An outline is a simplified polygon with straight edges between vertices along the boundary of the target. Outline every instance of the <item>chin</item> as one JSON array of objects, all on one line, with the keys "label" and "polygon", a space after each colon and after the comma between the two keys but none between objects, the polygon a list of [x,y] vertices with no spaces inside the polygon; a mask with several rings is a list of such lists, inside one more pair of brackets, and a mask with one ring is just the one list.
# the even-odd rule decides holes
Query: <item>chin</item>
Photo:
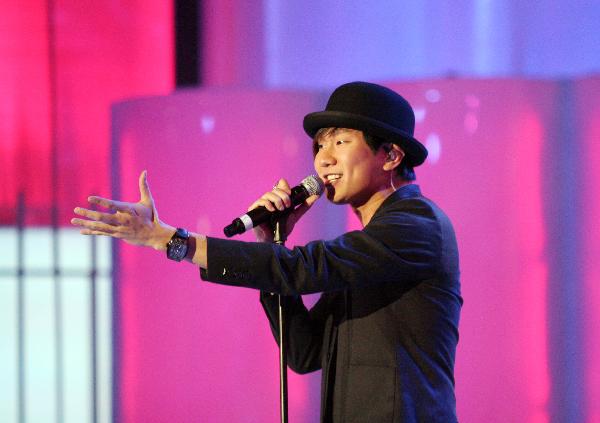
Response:
[{"label": "chin", "polygon": [[339,205],[347,204],[349,202],[344,199],[339,198],[335,198],[335,196],[329,196],[327,197],[330,202],[334,204]]},{"label": "chin", "polygon": [[336,191],[334,187],[328,186],[326,190],[326,194],[328,201],[329,201],[334,204],[338,205],[343,204],[347,204],[346,200],[342,198],[340,198],[340,195],[336,195]]}]

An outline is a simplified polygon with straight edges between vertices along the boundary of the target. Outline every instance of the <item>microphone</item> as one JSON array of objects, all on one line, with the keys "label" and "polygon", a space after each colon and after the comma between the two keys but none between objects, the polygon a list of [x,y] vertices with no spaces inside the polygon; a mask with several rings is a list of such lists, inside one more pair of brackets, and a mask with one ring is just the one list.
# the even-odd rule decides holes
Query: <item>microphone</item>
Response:
[{"label": "microphone", "polygon": [[233,220],[232,223],[224,228],[224,233],[227,237],[231,237],[237,234],[241,234],[252,228],[268,221],[272,218],[276,218],[292,210],[303,202],[312,195],[321,195],[324,189],[323,183],[319,177],[315,175],[311,175],[303,179],[299,185],[292,188],[290,198],[291,198],[292,206],[286,210],[280,211],[277,210],[272,212],[267,210],[264,206],[260,206]]}]

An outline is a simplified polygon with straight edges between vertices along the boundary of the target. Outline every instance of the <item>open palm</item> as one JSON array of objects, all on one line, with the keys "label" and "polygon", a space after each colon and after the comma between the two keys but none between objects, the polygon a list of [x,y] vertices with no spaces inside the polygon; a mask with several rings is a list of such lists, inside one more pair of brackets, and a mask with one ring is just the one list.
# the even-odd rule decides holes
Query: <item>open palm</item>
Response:
[{"label": "open palm", "polygon": [[139,177],[140,200],[136,203],[113,200],[91,195],[88,199],[89,203],[108,209],[109,213],[78,207],[73,211],[87,219],[74,218],[70,221],[73,225],[81,227],[81,233],[85,235],[102,235],[122,239],[130,244],[151,246],[159,250],[163,248],[167,229],[158,218],[158,214],[152,197],[147,179],[147,172],[143,171]]}]

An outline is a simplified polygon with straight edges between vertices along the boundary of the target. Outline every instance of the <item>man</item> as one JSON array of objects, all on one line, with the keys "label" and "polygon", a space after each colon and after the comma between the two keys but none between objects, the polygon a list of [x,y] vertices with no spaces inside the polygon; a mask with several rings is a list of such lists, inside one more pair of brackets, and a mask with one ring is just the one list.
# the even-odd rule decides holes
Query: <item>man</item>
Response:
[{"label": "man", "polygon": [[[114,210],[114,215],[78,208],[74,212],[90,219],[72,219],[73,224],[81,226],[83,234],[109,235],[129,242],[167,251],[169,258],[180,260],[184,258],[200,266],[202,278],[218,283],[255,288],[261,290],[261,300],[273,329],[278,321],[272,292],[288,296],[289,349],[288,364],[300,374],[322,369],[321,421],[326,422],[456,422],[453,370],[461,304],[457,246],[451,223],[436,205],[421,195],[419,187],[413,184],[414,168],[424,162],[428,150],[414,138],[414,114],[411,107],[400,95],[382,86],[361,82],[341,85],[333,92],[324,111],[308,114],[304,121],[305,131],[312,137],[315,169],[325,185],[328,199],[336,204],[349,204],[363,225],[363,230],[350,232],[330,241],[316,241],[291,249],[272,244],[274,232],[268,224],[256,228],[257,243],[216,239],[174,228],[159,220],[144,172],[140,177],[141,201],[135,204],[90,197],[90,202]],[[291,207],[289,184],[283,179],[249,208],[263,206],[272,211]],[[317,199],[313,196],[289,214],[286,224],[288,232]],[[310,311],[304,307],[300,295],[322,291],[322,296]]]}]

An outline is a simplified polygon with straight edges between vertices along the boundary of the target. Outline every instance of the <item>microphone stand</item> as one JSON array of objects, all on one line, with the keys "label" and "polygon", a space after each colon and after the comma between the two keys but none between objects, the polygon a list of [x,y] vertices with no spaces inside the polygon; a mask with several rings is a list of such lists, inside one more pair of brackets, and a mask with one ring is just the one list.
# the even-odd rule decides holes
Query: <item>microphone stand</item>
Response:
[{"label": "microphone stand", "polygon": [[[287,331],[285,330],[284,297],[278,293],[278,314],[279,348],[279,362],[280,384],[280,409],[281,423],[288,423],[288,400],[287,377]],[[274,242],[279,245],[284,245],[287,237],[285,225],[286,217],[275,219],[274,226]]]}]

